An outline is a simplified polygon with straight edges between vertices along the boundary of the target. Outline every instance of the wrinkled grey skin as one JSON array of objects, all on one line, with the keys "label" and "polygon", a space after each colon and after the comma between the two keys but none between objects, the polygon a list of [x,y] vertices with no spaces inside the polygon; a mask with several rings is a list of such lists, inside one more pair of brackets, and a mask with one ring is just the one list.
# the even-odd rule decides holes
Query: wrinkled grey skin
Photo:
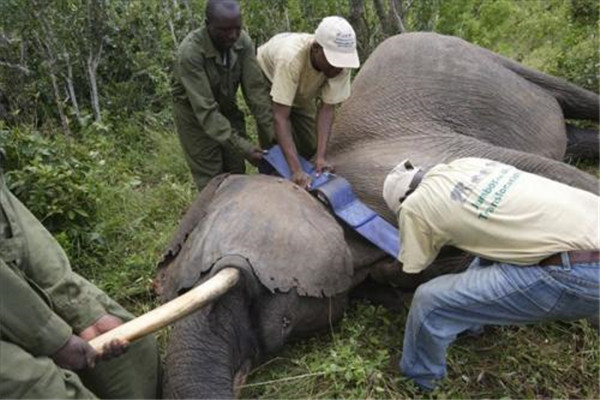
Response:
[{"label": "wrinkled grey skin", "polygon": [[[384,255],[339,226],[319,202],[290,183],[277,178],[258,176],[220,176],[211,182],[190,209],[159,267],[157,286],[164,300],[168,300],[227,266],[237,267],[244,273],[240,284],[217,302],[176,324],[168,347],[165,395],[171,397],[213,398],[234,396],[236,386],[253,365],[279,349],[292,336],[305,335],[328,326],[340,318],[348,302],[348,294],[367,276],[369,266],[385,261]],[[388,39],[369,58],[355,80],[351,98],[343,105],[337,118],[328,154],[338,173],[348,179],[361,199],[391,221],[392,217],[381,198],[381,186],[388,171],[405,157],[424,167],[466,156],[488,157],[593,192],[598,192],[598,182],[595,178],[561,162],[567,146],[565,118],[598,120],[599,97],[559,79],[547,76],[458,39],[428,33],[424,34],[406,34]],[[407,287],[441,273],[462,268],[470,258],[449,248],[426,273]],[[580,147],[587,151],[595,146],[592,156],[597,158],[597,134],[577,133]]]}]

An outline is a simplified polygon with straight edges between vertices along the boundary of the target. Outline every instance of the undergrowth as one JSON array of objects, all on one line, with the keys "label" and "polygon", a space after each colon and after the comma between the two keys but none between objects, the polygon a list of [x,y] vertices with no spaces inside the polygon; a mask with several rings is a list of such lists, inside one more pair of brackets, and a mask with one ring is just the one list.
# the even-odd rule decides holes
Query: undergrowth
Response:
[{"label": "undergrowth", "polygon": [[455,398],[599,398],[600,355],[597,332],[585,321],[566,323],[560,322],[522,327],[488,327],[482,336],[476,338],[467,336],[459,338],[448,350],[448,376],[439,388],[430,393],[423,393],[410,381],[399,373],[398,364],[401,354],[404,326],[407,311],[394,313],[382,307],[360,302],[351,307],[340,324],[327,333],[289,346],[279,355],[253,370],[241,395],[245,398],[432,398],[440,399]]}]

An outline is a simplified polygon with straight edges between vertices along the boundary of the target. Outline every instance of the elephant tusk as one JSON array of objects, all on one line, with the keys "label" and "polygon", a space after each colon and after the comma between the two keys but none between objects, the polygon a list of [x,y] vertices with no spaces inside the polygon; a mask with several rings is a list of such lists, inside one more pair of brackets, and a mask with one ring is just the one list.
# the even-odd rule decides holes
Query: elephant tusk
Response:
[{"label": "elephant tusk", "polygon": [[92,339],[88,342],[98,353],[102,354],[104,345],[115,339],[125,340],[130,342],[150,334],[188,315],[223,295],[238,282],[240,275],[239,269],[231,268],[224,268],[206,282],[178,297],[144,314]]}]

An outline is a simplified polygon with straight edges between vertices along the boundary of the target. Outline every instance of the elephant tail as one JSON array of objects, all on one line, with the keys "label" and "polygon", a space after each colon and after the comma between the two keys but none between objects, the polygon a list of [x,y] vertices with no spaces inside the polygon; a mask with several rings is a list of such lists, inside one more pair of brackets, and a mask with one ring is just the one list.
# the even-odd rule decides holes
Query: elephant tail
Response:
[{"label": "elephant tail", "polygon": [[166,359],[166,370],[163,385],[163,395],[167,398],[235,398],[235,387],[244,380],[253,362],[259,355],[259,347],[257,335],[253,328],[250,311],[252,300],[242,279],[235,287],[213,304],[191,315],[175,324],[171,333]]},{"label": "elephant tail", "polygon": [[600,97],[595,93],[579,87],[563,79],[552,76],[524,66],[516,61],[506,58],[487,50],[481,49],[506,68],[550,93],[557,100],[563,111],[565,118],[570,119],[579,119],[599,121]]}]

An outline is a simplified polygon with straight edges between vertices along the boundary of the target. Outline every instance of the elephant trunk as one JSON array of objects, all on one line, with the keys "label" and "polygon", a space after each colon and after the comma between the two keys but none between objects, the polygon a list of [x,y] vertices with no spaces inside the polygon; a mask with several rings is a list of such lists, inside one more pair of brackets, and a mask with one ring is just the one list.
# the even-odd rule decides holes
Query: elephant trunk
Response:
[{"label": "elephant trunk", "polygon": [[259,349],[257,337],[252,327],[250,316],[250,296],[246,293],[243,283],[238,285],[214,304],[180,321],[174,326],[167,352],[166,363],[166,371],[163,392],[166,398],[233,398],[235,394],[234,389],[237,374],[247,372],[252,361],[257,357]]}]

